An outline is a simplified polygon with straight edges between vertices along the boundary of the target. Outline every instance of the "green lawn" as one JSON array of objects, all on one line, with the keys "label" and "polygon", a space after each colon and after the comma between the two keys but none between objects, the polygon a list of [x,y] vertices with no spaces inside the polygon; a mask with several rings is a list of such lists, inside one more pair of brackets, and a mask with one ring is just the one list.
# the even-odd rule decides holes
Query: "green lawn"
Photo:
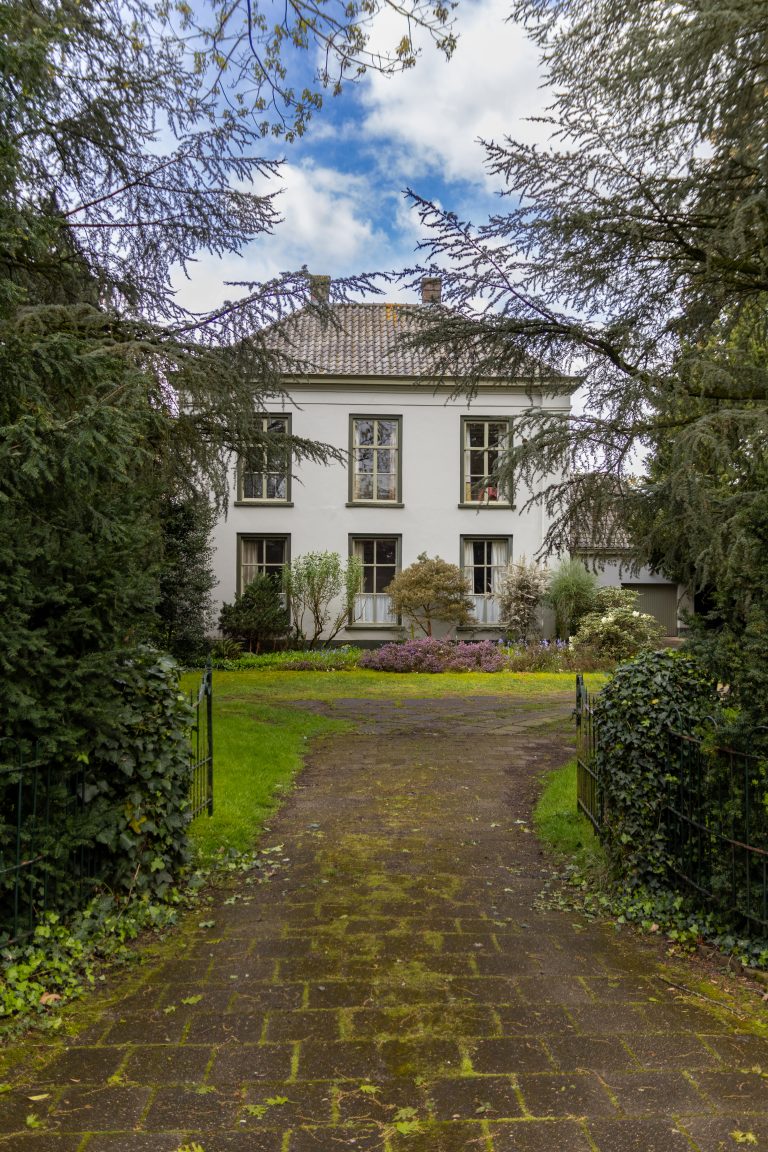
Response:
[{"label": "green lawn", "polygon": [[539,837],[557,852],[573,858],[580,864],[596,863],[603,856],[599,841],[590,822],[577,807],[577,767],[575,758],[564,766],[549,773],[546,778],[544,789],[534,809],[534,824]]},{"label": "green lawn", "polygon": [[[192,838],[203,862],[230,848],[243,852],[254,846],[265,823],[301,768],[308,741],[318,735],[345,729],[346,724],[280,703],[314,699],[446,697],[468,695],[498,695],[530,699],[575,692],[575,676],[571,673],[511,673],[401,674],[355,670],[347,672],[278,672],[260,669],[234,672],[214,671],[214,815],[196,819],[191,828]],[[181,684],[188,691],[199,684],[199,673],[188,673]],[[592,687],[598,687],[606,677],[596,674],[586,678]]]},{"label": "green lawn", "polygon": [[[390,673],[355,669],[348,671],[326,672],[288,672],[258,669],[236,672],[214,671],[215,693],[222,697],[247,698],[255,701],[350,698],[387,698],[420,697],[427,698],[472,695],[504,695],[530,697],[573,692],[575,699],[575,673],[561,673]],[[585,675],[585,681],[591,690],[597,690],[608,679],[604,673]]]}]

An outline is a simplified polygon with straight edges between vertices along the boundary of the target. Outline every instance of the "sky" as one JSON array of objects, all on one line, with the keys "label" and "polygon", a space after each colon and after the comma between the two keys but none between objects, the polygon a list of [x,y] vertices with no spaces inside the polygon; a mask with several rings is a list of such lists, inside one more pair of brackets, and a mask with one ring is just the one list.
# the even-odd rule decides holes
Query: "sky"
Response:
[{"label": "sky", "polygon": [[[477,224],[499,208],[500,183],[486,174],[480,138],[501,140],[506,134],[527,142],[546,139],[546,127],[528,120],[543,113],[548,100],[541,81],[536,51],[520,28],[507,21],[508,0],[460,0],[457,15],[458,46],[450,62],[427,43],[414,69],[390,78],[371,72],[356,84],[348,84],[339,97],[326,97],[323,109],[312,118],[305,136],[292,144],[264,141],[265,156],[284,159],[279,180],[279,207],[283,220],[272,236],[262,236],[238,257],[200,257],[188,280],[178,282],[179,301],[196,311],[209,310],[240,293],[226,282],[262,280],[306,266],[313,273],[335,277],[400,269],[415,263],[422,231],[419,219],[404,197],[406,187]],[[377,32],[394,44],[403,30],[385,15]],[[413,294],[398,286],[387,287],[386,299],[410,299]]]}]

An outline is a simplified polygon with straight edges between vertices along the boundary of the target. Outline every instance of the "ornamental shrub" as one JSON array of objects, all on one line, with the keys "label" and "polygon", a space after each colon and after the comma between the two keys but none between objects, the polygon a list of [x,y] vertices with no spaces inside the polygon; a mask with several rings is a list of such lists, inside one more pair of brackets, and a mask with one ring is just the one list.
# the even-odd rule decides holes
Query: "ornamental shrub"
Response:
[{"label": "ornamental shrub", "polygon": [[578,630],[572,641],[574,652],[590,651],[609,660],[618,661],[629,659],[641,652],[651,650],[658,645],[664,633],[662,625],[653,617],[626,606],[611,607],[604,613],[597,612],[589,613],[582,619]]},{"label": "ornamental shrub", "polygon": [[439,557],[430,558],[423,552],[414,563],[396,575],[385,590],[389,596],[395,613],[409,618],[426,636],[431,637],[433,622],[440,621],[455,626],[467,625],[473,618],[473,603],[469,594],[469,587],[461,569]]},{"label": "ornamental shrub", "polygon": [[534,561],[528,562],[524,555],[516,562],[510,562],[502,573],[498,595],[500,623],[511,639],[527,644],[541,634],[540,608],[549,584],[549,572]]},{"label": "ornamental shrub", "polygon": [[643,653],[620,666],[594,703],[598,735],[595,765],[605,796],[603,842],[613,866],[623,881],[633,887],[644,884],[659,886],[666,876],[668,861],[664,845],[666,832],[661,815],[668,777],[667,748],[669,726],[690,734],[719,708],[715,682],[697,660],[684,653],[665,650]]},{"label": "ornamental shrub", "polygon": [[226,636],[247,646],[249,652],[259,651],[262,645],[285,636],[290,629],[290,618],[281,601],[280,585],[276,578],[263,574],[258,574],[235,599],[233,603],[223,603],[220,613],[219,622],[220,629]]},{"label": "ornamental shrub", "polygon": [[546,601],[555,610],[557,637],[566,640],[576,632],[582,617],[593,610],[597,591],[597,579],[594,573],[589,571],[582,562],[576,559],[569,559],[561,562],[551,575]]},{"label": "ornamental shrub", "polygon": [[360,657],[358,663],[359,667],[378,671],[438,673],[445,672],[499,672],[507,667],[506,652],[500,645],[490,640],[478,642],[451,642],[430,637],[425,637],[398,643],[386,644],[377,649],[365,652]]}]

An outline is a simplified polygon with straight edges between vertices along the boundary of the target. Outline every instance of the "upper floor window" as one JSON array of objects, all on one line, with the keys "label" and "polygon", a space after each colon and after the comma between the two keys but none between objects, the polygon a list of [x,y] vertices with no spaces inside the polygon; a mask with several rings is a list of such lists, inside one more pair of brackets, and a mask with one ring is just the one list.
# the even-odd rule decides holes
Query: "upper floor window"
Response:
[{"label": "upper floor window", "polygon": [[268,503],[288,503],[290,499],[290,451],[284,440],[290,433],[290,416],[264,416],[257,419],[256,428],[261,434],[258,443],[240,458],[238,470],[238,499],[242,501]]},{"label": "upper floor window", "polygon": [[510,504],[508,492],[499,486],[495,474],[501,459],[509,444],[510,428],[509,419],[497,419],[466,417],[462,419],[462,502],[468,504]]},{"label": "upper floor window", "polygon": [[353,416],[351,420],[350,483],[350,503],[399,503],[401,499],[401,417],[367,417]]}]

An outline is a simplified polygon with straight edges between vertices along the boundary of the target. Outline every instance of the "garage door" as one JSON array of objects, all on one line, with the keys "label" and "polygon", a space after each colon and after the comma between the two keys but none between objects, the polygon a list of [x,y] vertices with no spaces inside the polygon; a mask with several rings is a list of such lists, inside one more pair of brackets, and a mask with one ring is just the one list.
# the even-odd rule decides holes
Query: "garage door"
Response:
[{"label": "garage door", "polygon": [[653,616],[663,625],[666,636],[677,636],[677,586],[670,584],[661,584],[623,583],[622,587],[630,589],[639,593],[637,609],[642,612]]}]

